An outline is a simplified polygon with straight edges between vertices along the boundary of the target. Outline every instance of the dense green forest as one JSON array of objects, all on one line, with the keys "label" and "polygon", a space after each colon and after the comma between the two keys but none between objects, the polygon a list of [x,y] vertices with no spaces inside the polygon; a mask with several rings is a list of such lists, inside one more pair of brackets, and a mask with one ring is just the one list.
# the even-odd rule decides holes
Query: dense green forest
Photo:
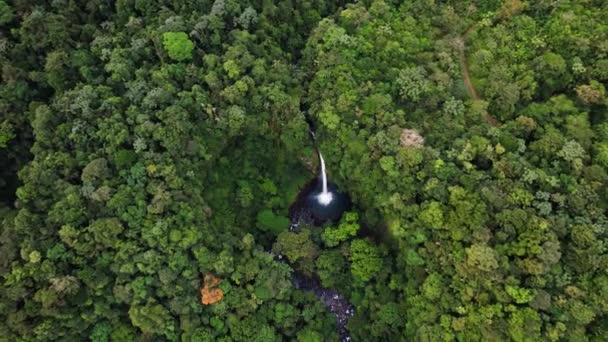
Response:
[{"label": "dense green forest", "polygon": [[[0,0],[0,341],[341,341],[335,317],[312,292],[296,288],[291,277],[300,273],[344,294],[355,310],[346,327],[352,341],[608,341],[608,69],[608,2],[601,0],[303,0],[283,1],[261,0]],[[312,123],[332,181],[351,197],[352,205],[339,221],[316,226],[302,222],[297,230],[290,230],[289,208],[302,188],[318,175],[319,163],[307,121]]]}]

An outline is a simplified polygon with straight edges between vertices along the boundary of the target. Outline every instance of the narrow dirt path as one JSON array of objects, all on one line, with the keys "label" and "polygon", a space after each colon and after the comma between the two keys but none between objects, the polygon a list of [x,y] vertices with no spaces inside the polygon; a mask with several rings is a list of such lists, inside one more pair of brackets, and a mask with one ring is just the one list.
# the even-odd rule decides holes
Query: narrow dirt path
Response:
[{"label": "narrow dirt path", "polygon": [[[478,94],[473,84],[470,74],[466,53],[466,47],[468,35],[477,27],[477,23],[472,24],[460,38],[461,40],[461,44],[459,48],[460,61],[462,73],[462,77],[468,94],[473,100],[483,100]],[[501,123],[488,113],[485,113],[483,117],[486,122],[493,126],[499,126]]]},{"label": "narrow dirt path", "polygon": [[[467,91],[468,95],[474,100],[481,100],[477,93],[475,89],[471,79],[466,56],[465,50],[464,46],[460,51],[460,61],[461,65],[462,75]],[[463,36],[463,42],[465,40]]]}]

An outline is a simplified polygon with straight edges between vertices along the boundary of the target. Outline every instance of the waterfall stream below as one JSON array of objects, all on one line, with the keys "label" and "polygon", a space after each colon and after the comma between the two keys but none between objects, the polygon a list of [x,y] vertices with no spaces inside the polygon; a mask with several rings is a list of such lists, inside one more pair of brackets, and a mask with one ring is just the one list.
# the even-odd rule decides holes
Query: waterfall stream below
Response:
[{"label": "waterfall stream below", "polygon": [[307,277],[300,273],[294,272],[292,279],[293,284],[296,289],[312,292],[321,302],[327,309],[329,309],[336,318],[337,330],[338,333],[342,342],[347,342],[351,340],[347,327],[348,321],[354,314],[354,309],[347,299],[335,289],[325,288],[321,285],[319,281],[313,278]]},{"label": "waterfall stream below", "polygon": [[[325,161],[316,143],[316,133],[310,121],[309,123],[310,134],[318,154],[320,166],[320,174],[309,182],[300,192],[289,210],[289,216],[291,221],[290,230],[297,231],[300,224],[307,224],[315,226],[319,226],[329,221],[337,222],[345,211],[350,207],[350,199],[347,194],[340,192],[336,185],[328,181]],[[347,342],[351,340],[347,326],[350,317],[354,315],[354,309],[347,299],[335,289],[323,287],[318,279],[309,277],[294,269],[292,281],[295,288],[313,293],[320,301],[336,318],[337,331],[342,342]]]}]

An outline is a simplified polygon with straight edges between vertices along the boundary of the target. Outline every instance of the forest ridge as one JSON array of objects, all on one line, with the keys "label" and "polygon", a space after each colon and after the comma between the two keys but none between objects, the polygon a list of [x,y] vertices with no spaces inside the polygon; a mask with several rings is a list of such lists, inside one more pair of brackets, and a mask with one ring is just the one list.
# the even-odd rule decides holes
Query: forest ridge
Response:
[{"label": "forest ridge", "polygon": [[[365,0],[359,1],[169,0],[0,0],[0,341],[337,341],[344,339],[334,316],[313,293],[295,287],[293,275],[302,275],[340,293],[354,309],[346,327],[351,341],[606,341],[608,337],[608,95],[608,2],[601,0]],[[339,221],[316,226],[302,221],[297,230],[290,229],[289,209],[302,189],[318,175],[319,163],[308,125],[316,129],[316,145],[323,152],[329,179],[350,196],[352,205]]]}]

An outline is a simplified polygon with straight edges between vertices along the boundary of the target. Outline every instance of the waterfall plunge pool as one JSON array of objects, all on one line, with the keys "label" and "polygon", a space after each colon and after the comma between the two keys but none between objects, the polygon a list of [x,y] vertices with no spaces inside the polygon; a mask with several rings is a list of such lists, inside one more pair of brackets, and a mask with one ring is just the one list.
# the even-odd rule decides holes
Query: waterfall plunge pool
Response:
[{"label": "waterfall plunge pool", "polygon": [[350,197],[345,193],[341,192],[335,184],[331,182],[326,183],[326,192],[323,191],[323,181],[320,177],[312,180],[301,190],[296,199],[289,210],[289,215],[291,222],[295,223],[302,222],[319,226],[328,221],[339,221],[343,213],[350,208]]}]

